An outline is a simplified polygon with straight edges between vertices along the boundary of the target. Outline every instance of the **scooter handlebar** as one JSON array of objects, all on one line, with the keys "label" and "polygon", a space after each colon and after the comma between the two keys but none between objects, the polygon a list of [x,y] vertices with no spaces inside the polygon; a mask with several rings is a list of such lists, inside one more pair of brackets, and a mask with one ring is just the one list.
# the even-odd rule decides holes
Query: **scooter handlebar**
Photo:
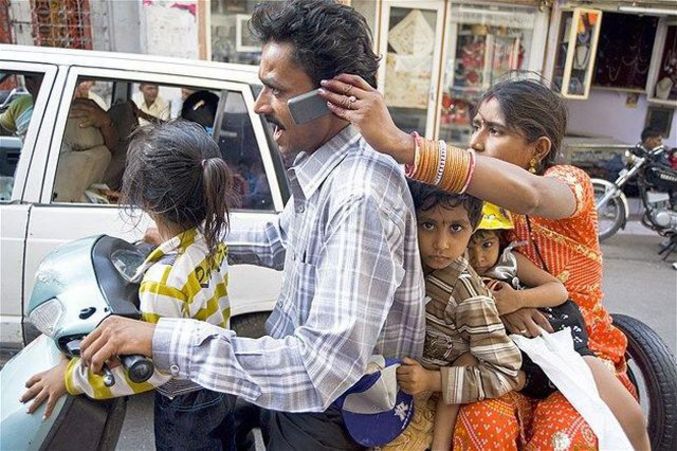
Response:
[{"label": "scooter handlebar", "polygon": [[151,360],[141,355],[126,355],[124,356],[120,356],[121,363],[127,371],[130,380],[136,383],[141,383],[147,381],[152,375],[154,371],[154,366]]}]

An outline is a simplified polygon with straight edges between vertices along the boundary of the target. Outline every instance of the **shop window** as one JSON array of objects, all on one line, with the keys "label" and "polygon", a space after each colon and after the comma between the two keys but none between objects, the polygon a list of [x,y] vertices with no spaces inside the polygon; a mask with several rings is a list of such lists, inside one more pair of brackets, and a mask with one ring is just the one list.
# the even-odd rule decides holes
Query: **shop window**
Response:
[{"label": "shop window", "polygon": [[110,80],[79,77],[77,82],[59,153],[53,192],[53,202],[62,203],[97,204],[117,204],[119,199],[130,135],[140,124],[155,123],[178,118],[200,124],[214,138],[235,175],[237,189],[242,201],[233,207],[260,210],[273,209],[271,192],[261,161],[261,155],[242,94],[238,92],[209,90],[194,86],[176,86],[159,84],[153,81]]},{"label": "shop window", "polygon": [[653,75],[649,80],[647,85],[648,96],[651,102],[662,104],[674,108],[677,106],[677,20],[673,19],[669,21],[662,19],[657,32],[656,47],[658,57],[651,65],[655,65]]},{"label": "shop window", "polygon": [[34,126],[32,120],[34,102],[38,95],[48,95],[39,91],[43,80],[43,74],[39,73],[0,72],[0,201],[5,202],[10,201],[14,184],[14,177],[29,128]]},{"label": "shop window", "polygon": [[471,132],[471,112],[484,91],[510,71],[529,69],[535,22],[535,9],[514,7],[493,7],[453,4],[449,15],[447,49],[447,57],[443,72],[445,76],[442,93],[440,117],[440,138],[452,143],[463,146],[468,145]]},{"label": "shop window", "polygon": [[562,11],[558,37],[558,47],[554,72],[554,83],[560,90],[563,96],[576,99],[588,99],[592,78],[602,20],[602,11],[582,8],[577,8],[572,11]]},{"label": "shop window", "polygon": [[640,16],[631,14],[613,13],[605,13],[602,22],[598,47],[596,57],[593,86],[597,86],[627,90],[644,91],[646,84],[651,62],[651,58],[658,22],[658,18],[654,16]]}]

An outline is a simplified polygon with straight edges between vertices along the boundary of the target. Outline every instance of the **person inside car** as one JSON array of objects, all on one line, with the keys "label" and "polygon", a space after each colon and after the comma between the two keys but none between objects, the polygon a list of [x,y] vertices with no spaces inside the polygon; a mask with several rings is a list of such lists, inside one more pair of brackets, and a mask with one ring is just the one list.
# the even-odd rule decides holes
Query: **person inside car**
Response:
[{"label": "person inside car", "polygon": [[4,112],[0,113],[0,135],[12,135],[17,136],[23,140],[27,132],[31,117],[32,117],[34,101],[39,92],[43,77],[41,74],[26,74],[24,77],[25,86],[28,94],[21,95],[11,101],[8,107]]}]

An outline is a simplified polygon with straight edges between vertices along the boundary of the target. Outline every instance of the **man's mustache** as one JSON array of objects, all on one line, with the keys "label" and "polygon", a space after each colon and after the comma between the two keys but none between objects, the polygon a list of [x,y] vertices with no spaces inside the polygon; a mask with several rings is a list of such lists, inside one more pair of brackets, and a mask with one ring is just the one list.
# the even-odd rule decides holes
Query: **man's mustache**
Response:
[{"label": "man's mustache", "polygon": [[266,115],[264,116],[267,122],[272,124],[283,130],[285,130],[285,128],[275,117]]}]

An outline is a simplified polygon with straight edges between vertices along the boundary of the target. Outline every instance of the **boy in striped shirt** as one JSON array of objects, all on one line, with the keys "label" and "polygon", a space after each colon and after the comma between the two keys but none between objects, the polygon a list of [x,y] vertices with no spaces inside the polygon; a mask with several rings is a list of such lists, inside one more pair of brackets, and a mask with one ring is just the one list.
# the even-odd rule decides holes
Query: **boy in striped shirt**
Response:
[{"label": "boy in striped shirt", "polygon": [[433,392],[438,400],[418,397],[414,417],[401,436],[384,448],[389,450],[430,449],[451,449],[451,440],[459,405],[501,396],[522,386],[524,375],[519,371],[521,364],[521,352],[507,335],[491,294],[465,258],[465,249],[482,215],[482,201],[466,194],[452,194],[419,182],[409,181],[417,217],[419,249],[426,282],[426,331],[423,357],[420,362],[405,357],[398,371],[398,383],[405,392],[415,395]]}]

